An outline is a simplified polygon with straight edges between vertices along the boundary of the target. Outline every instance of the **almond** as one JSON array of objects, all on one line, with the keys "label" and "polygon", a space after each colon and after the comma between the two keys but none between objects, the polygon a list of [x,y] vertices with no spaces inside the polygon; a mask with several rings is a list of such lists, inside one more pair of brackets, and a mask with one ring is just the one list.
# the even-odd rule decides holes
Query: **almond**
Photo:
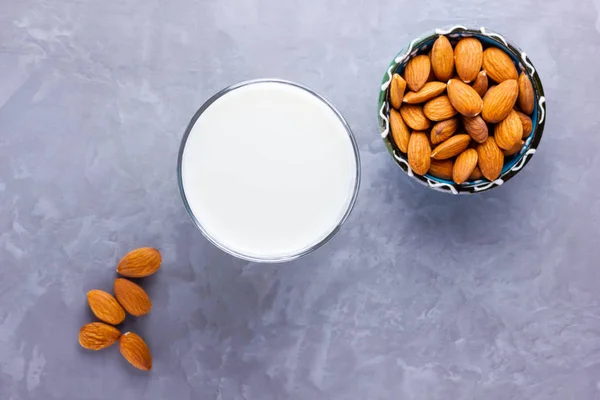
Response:
[{"label": "almond", "polygon": [[483,176],[479,167],[477,165],[469,177],[469,181],[475,181],[483,178]]},{"label": "almond", "polygon": [[435,40],[431,53],[431,67],[436,77],[441,81],[445,82],[452,77],[454,70],[454,54],[452,46],[448,39],[442,35]]},{"label": "almond", "polygon": [[414,104],[422,103],[427,101],[436,97],[442,93],[446,90],[446,84],[442,82],[435,82],[427,82],[418,92],[408,92],[405,96],[403,100],[405,103]]},{"label": "almond", "polygon": [[428,101],[423,107],[423,111],[426,117],[433,121],[441,121],[446,120],[452,117],[457,114],[457,112],[452,105],[447,95],[443,95]]},{"label": "almond", "polygon": [[508,157],[517,154],[522,148],[524,144],[523,140],[519,140],[511,149],[506,150],[502,150],[503,153],[505,157]]},{"label": "almond", "polygon": [[530,80],[526,74],[522,72],[519,78],[518,83],[519,88],[518,103],[521,110],[525,113],[529,115],[533,114],[534,106],[534,93],[532,85]]},{"label": "almond", "polygon": [[395,73],[392,78],[389,95],[391,104],[393,108],[398,109],[401,107],[402,101],[405,91],[407,83],[399,74]]},{"label": "almond", "polygon": [[128,313],[135,316],[141,316],[149,313],[152,307],[152,304],[150,299],[146,292],[139,286],[133,282],[123,278],[117,278],[114,283],[114,292],[116,297],[119,302]]},{"label": "almond", "polygon": [[522,112],[516,111],[516,112],[520,119],[523,127],[523,134],[522,138],[524,139],[528,137],[532,132],[533,127],[531,118]]},{"label": "almond", "polygon": [[512,109],[508,116],[502,121],[495,125],[494,131],[494,135],[496,143],[499,147],[505,150],[509,150],[520,141],[523,135],[523,126],[519,117],[515,111]]},{"label": "almond", "polygon": [[95,322],[84,325],[79,332],[79,342],[82,347],[92,350],[100,350],[110,346],[117,341],[121,333],[117,328],[100,322]]},{"label": "almond", "polygon": [[428,172],[429,174],[439,178],[448,180],[452,180],[452,173],[454,162],[452,159],[438,160],[432,159],[430,167]]},{"label": "almond", "polygon": [[488,76],[488,77],[498,83],[500,83],[506,80],[511,79],[517,80],[518,76],[515,66],[508,54],[507,54],[501,49],[494,47],[490,47],[483,52],[483,61],[482,65]]},{"label": "almond", "polygon": [[87,293],[88,302],[91,309],[95,316],[102,321],[114,325],[119,325],[125,318],[125,313],[122,307],[112,295],[102,290],[92,290]]},{"label": "almond", "polygon": [[483,98],[483,103],[482,118],[489,123],[496,123],[501,121],[512,111],[518,96],[518,85],[516,80],[506,80],[498,85],[490,88]]},{"label": "almond", "polygon": [[430,58],[426,55],[420,55],[410,59],[406,67],[404,76],[408,86],[412,91],[416,92],[420,90],[424,85],[427,81],[431,68]]},{"label": "almond", "polygon": [[407,152],[410,135],[409,129],[403,120],[399,112],[391,108],[389,118],[390,116],[390,127],[392,134],[392,138],[396,145],[403,153]]},{"label": "almond", "polygon": [[436,145],[446,140],[453,135],[456,131],[458,127],[458,118],[455,117],[450,119],[436,123],[431,130],[430,139],[432,144]]},{"label": "almond", "polygon": [[485,71],[480,71],[477,76],[473,84],[472,85],[473,88],[482,98],[488,89],[488,80],[487,75]]},{"label": "almond", "polygon": [[467,149],[458,155],[454,164],[452,173],[453,179],[457,184],[461,184],[468,180],[470,176],[476,167],[478,162],[478,152],[474,149]]},{"label": "almond", "polygon": [[413,132],[410,138],[408,150],[408,163],[415,174],[422,175],[426,174],[429,169],[431,160],[431,148],[426,134],[422,132]]},{"label": "almond", "polygon": [[427,118],[424,113],[423,106],[406,104],[400,108],[400,113],[405,123],[411,128],[418,131],[427,130],[431,126],[431,122]]},{"label": "almond", "polygon": [[478,161],[478,165],[484,177],[491,181],[496,180],[501,174],[504,161],[504,155],[496,143],[493,137],[489,137],[486,141],[478,146],[477,151],[479,157]]},{"label": "almond", "polygon": [[481,113],[483,106],[483,100],[475,90],[470,86],[458,80],[450,79],[447,84],[448,97],[453,107],[461,114],[468,117],[473,117],[478,115]]},{"label": "almond", "polygon": [[471,140],[470,136],[465,134],[459,134],[454,136],[453,136],[439,145],[432,151],[431,156],[433,158],[439,160],[447,159],[455,156],[461,153],[466,149],[467,149]]},{"label": "almond", "polygon": [[117,273],[127,277],[132,277],[136,278],[148,276],[156,272],[159,268],[162,260],[159,251],[153,248],[138,248],[138,249],[131,251],[122,258],[117,267]]},{"label": "almond", "polygon": [[462,38],[457,44],[454,51],[456,69],[459,76],[462,81],[467,83],[475,80],[481,69],[483,57],[483,51],[481,43],[477,38]]},{"label": "almond", "polygon": [[152,369],[152,357],[147,345],[141,337],[136,334],[131,332],[127,332],[121,336],[119,343],[120,351],[124,358],[131,364],[138,369],[147,371]]},{"label": "almond", "polygon": [[488,127],[486,123],[480,115],[475,117],[463,117],[462,119],[464,128],[469,135],[475,142],[480,143],[484,142],[488,136]]}]

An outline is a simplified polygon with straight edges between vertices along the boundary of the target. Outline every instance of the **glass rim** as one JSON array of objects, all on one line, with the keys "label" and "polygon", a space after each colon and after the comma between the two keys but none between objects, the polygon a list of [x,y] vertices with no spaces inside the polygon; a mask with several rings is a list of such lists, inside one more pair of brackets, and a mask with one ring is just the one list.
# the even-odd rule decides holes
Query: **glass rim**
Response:
[{"label": "glass rim", "polygon": [[[354,207],[358,196],[361,178],[361,166],[359,150],[355,137],[348,123],[339,111],[323,96],[317,92],[305,86],[291,81],[274,78],[264,78],[244,81],[231,85],[221,90],[209,98],[194,114],[186,128],[179,147],[177,166],[178,187],[187,213],[206,239],[219,249],[237,258],[252,262],[267,263],[280,263],[294,260],[311,253],[325,244],[337,233],[348,218]],[[326,236],[302,251],[286,255],[270,257],[259,257],[241,253],[230,248],[220,242],[209,233],[194,214],[188,202],[183,184],[182,171],[183,156],[188,137],[198,118],[218,99],[228,93],[243,87],[261,83],[275,83],[289,85],[303,90],[320,100],[332,110],[342,124],[352,144],[356,169],[354,185],[351,198],[336,226]]]}]

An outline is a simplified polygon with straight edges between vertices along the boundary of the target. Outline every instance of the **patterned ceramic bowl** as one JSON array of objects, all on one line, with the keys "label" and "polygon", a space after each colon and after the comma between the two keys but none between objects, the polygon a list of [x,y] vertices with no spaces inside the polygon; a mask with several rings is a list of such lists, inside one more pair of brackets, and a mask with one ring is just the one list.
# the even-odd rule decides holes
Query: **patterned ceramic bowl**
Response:
[{"label": "patterned ceramic bowl", "polygon": [[[519,172],[528,163],[535,152],[541,140],[546,116],[546,109],[544,93],[542,83],[536,70],[526,54],[499,34],[490,31],[482,27],[478,29],[473,29],[462,26],[454,26],[447,29],[438,29],[414,40],[396,56],[389,66],[384,76],[380,89],[378,107],[379,130],[386,146],[396,163],[412,178],[433,189],[454,194],[466,194],[479,193],[500,186]],[[485,180],[470,181],[459,185],[450,180],[446,180],[427,174],[423,176],[414,174],[409,166],[406,155],[399,151],[391,137],[389,125],[389,109],[388,92],[393,72],[402,74],[409,59],[419,54],[426,54],[440,34],[446,35],[453,45],[462,37],[475,37],[482,42],[484,49],[490,47],[497,47],[505,51],[512,59],[516,66],[519,73],[523,71],[530,77],[535,93],[535,107],[532,115],[533,131],[526,141],[520,152],[513,156],[506,158],[500,177],[492,182]]]}]

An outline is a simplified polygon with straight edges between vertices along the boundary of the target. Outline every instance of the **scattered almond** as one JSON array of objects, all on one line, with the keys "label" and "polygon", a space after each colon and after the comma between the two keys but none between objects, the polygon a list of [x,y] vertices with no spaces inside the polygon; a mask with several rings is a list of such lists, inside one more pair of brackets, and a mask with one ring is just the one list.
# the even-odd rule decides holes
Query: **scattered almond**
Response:
[{"label": "scattered almond", "polygon": [[462,38],[457,44],[454,52],[456,69],[458,75],[463,82],[468,83],[476,79],[477,76],[481,69],[483,58],[483,49],[480,41],[475,38]]},{"label": "scattered almond", "polygon": [[468,117],[473,117],[478,115],[481,113],[483,106],[483,100],[472,87],[458,80],[452,79],[448,81],[447,86],[448,97],[453,107],[461,114]]},{"label": "scattered almond", "polygon": [[410,60],[406,66],[405,73],[404,77],[406,81],[409,88],[414,92],[419,91],[424,85],[427,81],[431,68],[430,58],[426,55],[418,55]]},{"label": "scattered almond", "polygon": [[518,111],[516,111],[516,112],[520,119],[523,127],[523,134],[522,138],[524,139],[528,137],[532,132],[533,126],[531,118],[523,113]]},{"label": "scattered almond", "polygon": [[390,127],[393,139],[397,146],[403,153],[407,153],[409,139],[410,137],[410,133],[409,129],[403,120],[399,112],[391,108],[390,113]]},{"label": "scattered almond", "polygon": [[512,111],[518,96],[518,85],[516,80],[505,80],[505,81],[489,89],[487,93],[484,95],[483,102],[482,118],[487,122],[492,123],[497,123],[501,121]]},{"label": "scattered almond", "polygon": [[446,140],[453,135],[456,131],[459,123],[458,118],[455,117],[450,119],[436,123],[431,130],[430,139],[432,144],[436,145]]},{"label": "scattered almond", "polygon": [[399,74],[395,73],[392,78],[390,89],[390,102],[393,108],[398,109],[401,107],[405,91],[407,84],[405,80]]},{"label": "scattered almond", "polygon": [[125,313],[122,307],[112,295],[102,290],[92,290],[87,293],[88,302],[91,309],[95,316],[102,321],[114,325],[120,324],[125,318]]},{"label": "scattered almond", "polygon": [[442,82],[428,82],[417,92],[407,92],[403,100],[406,103],[413,104],[417,104],[425,102],[436,97],[442,93],[446,90],[446,84]]},{"label": "scattered almond", "polygon": [[522,72],[519,78],[518,83],[519,90],[518,101],[519,106],[522,111],[530,116],[533,113],[535,100],[534,99],[534,94],[533,87],[530,80],[526,74]]},{"label": "scattered almond", "polygon": [[448,180],[452,180],[452,174],[454,163],[455,162],[451,159],[440,160],[432,159],[430,167],[428,172],[429,174],[439,178]]},{"label": "scattered almond", "polygon": [[470,136],[465,134],[459,134],[451,137],[447,140],[438,145],[432,152],[431,155],[432,158],[439,160],[447,159],[455,156],[463,152],[468,147],[471,140]]},{"label": "scattered almond", "polygon": [[483,70],[478,73],[478,74],[473,84],[472,85],[473,89],[483,98],[484,94],[487,92],[488,88],[488,80],[486,72]]},{"label": "scattered almond", "polygon": [[404,121],[408,126],[414,130],[421,131],[428,129],[431,125],[431,123],[424,114],[423,107],[419,105],[405,104],[400,109],[400,113]]},{"label": "scattered almond", "polygon": [[523,134],[523,126],[519,117],[515,111],[513,109],[506,118],[497,124],[495,126],[494,135],[497,146],[505,150],[509,150],[512,149],[514,145],[521,141]]},{"label": "scattered almond", "polygon": [[454,70],[454,54],[452,46],[448,39],[445,36],[441,35],[434,43],[430,56],[432,69],[435,75],[440,81],[445,82],[452,77]]},{"label": "scattered almond", "polygon": [[135,316],[141,316],[150,312],[152,305],[150,298],[144,290],[138,285],[133,282],[123,278],[117,278],[114,283],[114,292],[116,297],[119,302],[128,313]]},{"label": "scattered almond", "polygon": [[415,174],[422,175],[426,174],[429,169],[431,161],[431,148],[426,134],[422,132],[413,132],[410,138],[408,150],[408,163]]},{"label": "scattered almond", "polygon": [[84,325],[79,332],[79,342],[82,347],[92,350],[100,350],[110,346],[117,341],[120,335],[120,331],[114,327],[101,322],[95,322]]},{"label": "scattered almond", "polygon": [[430,120],[435,121],[441,121],[446,120],[456,115],[457,113],[456,109],[452,105],[447,95],[443,95],[428,101],[423,108],[424,115]]},{"label": "scattered almond", "polygon": [[156,272],[159,268],[162,260],[159,251],[153,248],[149,248],[139,248],[128,253],[122,258],[117,267],[117,272],[123,276],[136,278],[148,276]]},{"label": "scattered almond", "polygon": [[452,172],[453,179],[457,184],[461,184],[468,180],[470,176],[474,170],[477,166],[478,160],[478,154],[476,150],[468,148],[464,151],[457,157],[453,167],[453,174]]},{"label": "scattered almond", "polygon": [[152,369],[152,359],[151,354],[147,345],[141,337],[136,334],[131,332],[127,332],[120,337],[119,342],[120,351],[124,358],[131,364],[138,369],[147,371]]},{"label": "scattered almond", "polygon": [[511,59],[510,56],[500,49],[495,47],[490,47],[483,52],[483,61],[482,65],[488,76],[491,79],[498,83],[502,82],[509,79],[517,80],[518,76],[516,68]]},{"label": "scattered almond", "polygon": [[480,115],[475,117],[463,117],[462,119],[464,128],[469,135],[475,142],[479,143],[483,143],[488,137],[488,127],[486,123]]},{"label": "scattered almond", "polygon": [[484,143],[480,144],[477,149],[478,157],[478,165],[484,177],[491,181],[497,180],[501,174],[504,162],[504,155],[496,143],[494,137],[489,137]]},{"label": "scattered almond", "polygon": [[517,154],[523,148],[524,142],[523,140],[519,140],[511,149],[506,150],[502,150],[503,153],[505,157],[508,157]]}]

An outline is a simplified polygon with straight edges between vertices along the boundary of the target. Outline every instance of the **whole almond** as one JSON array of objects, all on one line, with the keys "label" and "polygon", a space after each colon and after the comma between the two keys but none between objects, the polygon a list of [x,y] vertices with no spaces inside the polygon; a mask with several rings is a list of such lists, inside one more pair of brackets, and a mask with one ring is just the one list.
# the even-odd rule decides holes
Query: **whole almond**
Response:
[{"label": "whole almond", "polygon": [[424,113],[422,106],[418,105],[404,104],[400,109],[400,113],[404,121],[408,126],[414,130],[420,131],[427,130],[431,126],[431,122],[427,118]]},{"label": "whole almond", "polygon": [[391,104],[393,108],[398,109],[401,107],[405,91],[407,84],[406,82],[399,74],[395,73],[392,78],[389,95]]},{"label": "whole almond", "polygon": [[475,80],[481,69],[483,57],[483,51],[481,43],[477,38],[462,38],[457,44],[454,51],[456,69],[459,76],[462,81],[467,83]]},{"label": "whole almond", "polygon": [[494,127],[494,135],[496,143],[499,147],[505,150],[510,150],[516,144],[521,141],[523,134],[523,126],[519,117],[515,111],[512,109],[508,116]]},{"label": "whole almond", "polygon": [[159,251],[153,248],[138,248],[128,253],[122,258],[117,267],[117,272],[123,276],[136,278],[148,276],[156,272],[159,268],[162,260]]},{"label": "whole almond", "polygon": [[112,295],[102,290],[92,290],[87,293],[88,302],[91,309],[95,316],[102,321],[114,325],[120,324],[125,318],[125,313],[122,307]]},{"label": "whole almond", "polygon": [[403,120],[399,112],[391,108],[390,113],[390,128],[392,133],[392,137],[397,146],[403,153],[407,153],[409,139],[410,137],[410,133],[409,129]]},{"label": "whole almond", "polygon": [[483,178],[483,176],[479,167],[477,165],[469,177],[469,181],[473,181],[478,180]]},{"label": "whole almond", "polygon": [[445,82],[452,77],[454,70],[454,54],[452,46],[448,39],[443,35],[438,37],[434,43],[431,53],[431,67],[436,77],[441,81]]},{"label": "whole almond", "polygon": [[431,148],[426,134],[422,132],[413,132],[410,138],[408,152],[408,163],[415,174],[422,175],[426,174],[429,169],[431,160]]},{"label": "whole almond", "polygon": [[511,79],[517,80],[518,76],[516,68],[511,59],[503,50],[495,47],[490,47],[483,52],[483,61],[482,65],[488,76],[491,79],[498,83],[500,83],[506,80]]},{"label": "whole almond", "polygon": [[464,128],[469,135],[475,142],[479,143],[483,143],[487,138],[489,134],[488,127],[486,123],[480,115],[475,117],[463,117],[462,119]]},{"label": "whole almond", "polygon": [[131,364],[138,369],[147,371],[152,369],[152,359],[151,354],[147,345],[141,337],[136,334],[131,332],[127,332],[120,337],[119,342],[120,351],[124,358]]},{"label": "whole almond", "polygon": [[477,166],[478,160],[478,154],[476,150],[468,148],[464,151],[457,157],[453,167],[453,171],[452,176],[455,183],[461,184],[468,180],[470,176],[474,170]]},{"label": "whole almond", "polygon": [[488,89],[488,80],[487,75],[485,71],[480,71],[477,76],[473,84],[472,85],[473,88],[482,98]]},{"label": "whole almond", "polygon": [[410,90],[416,92],[420,90],[424,85],[427,81],[431,70],[431,66],[430,59],[427,55],[419,55],[409,60],[409,61],[405,69],[404,77]]},{"label": "whole almond", "polygon": [[520,119],[523,127],[523,134],[522,138],[524,139],[528,137],[532,132],[533,127],[531,118],[522,112],[516,111],[516,112]]},{"label": "whole almond", "polygon": [[454,162],[452,159],[438,160],[432,159],[430,167],[428,172],[429,174],[439,178],[448,180],[452,180],[452,173]]},{"label": "whole almond", "polygon": [[82,347],[92,350],[100,350],[110,346],[117,341],[120,335],[120,331],[114,327],[101,322],[95,322],[84,325],[79,332],[79,342]]},{"label": "whole almond", "polygon": [[117,278],[114,283],[114,292],[116,297],[119,302],[128,313],[135,316],[141,316],[149,313],[152,307],[152,304],[150,299],[146,292],[138,285],[124,278]]},{"label": "whole almond", "polygon": [[518,103],[521,110],[525,113],[529,115],[533,114],[534,106],[534,94],[533,87],[530,80],[526,74],[523,71],[519,77],[518,84],[519,88]]},{"label": "whole almond", "polygon": [[430,138],[432,144],[436,145],[446,140],[453,135],[456,131],[459,123],[458,118],[455,117],[450,119],[436,123],[431,129]]},{"label": "whole almond", "polygon": [[470,136],[465,134],[459,134],[451,137],[447,140],[438,145],[431,153],[431,157],[434,159],[441,160],[450,158],[455,156],[461,153],[466,149],[467,149],[471,140]]},{"label": "whole almond", "polygon": [[503,153],[505,157],[508,157],[517,154],[522,148],[524,144],[523,140],[519,140],[511,149],[506,150],[502,150]]},{"label": "whole almond", "polygon": [[434,82],[428,82],[417,92],[407,92],[403,100],[406,103],[413,104],[417,104],[425,102],[436,97],[442,93],[446,90],[446,84],[442,82],[432,81]]},{"label": "whole almond", "polygon": [[518,85],[516,80],[506,80],[495,87],[490,88],[483,98],[483,109],[481,114],[483,119],[487,122],[492,123],[496,123],[502,121],[512,111],[518,96]]},{"label": "whole almond", "polygon": [[461,114],[468,117],[473,117],[478,115],[481,113],[483,106],[483,100],[475,90],[470,86],[458,80],[452,79],[448,81],[447,86],[448,97],[453,107]]},{"label": "whole almond", "polygon": [[478,159],[478,165],[484,177],[491,181],[496,180],[501,174],[504,162],[504,155],[496,143],[494,137],[488,137],[488,139],[477,147]]},{"label": "whole almond", "polygon": [[457,112],[452,105],[447,95],[443,95],[428,101],[423,108],[424,115],[428,118],[433,121],[442,121],[451,118],[457,114]]}]

